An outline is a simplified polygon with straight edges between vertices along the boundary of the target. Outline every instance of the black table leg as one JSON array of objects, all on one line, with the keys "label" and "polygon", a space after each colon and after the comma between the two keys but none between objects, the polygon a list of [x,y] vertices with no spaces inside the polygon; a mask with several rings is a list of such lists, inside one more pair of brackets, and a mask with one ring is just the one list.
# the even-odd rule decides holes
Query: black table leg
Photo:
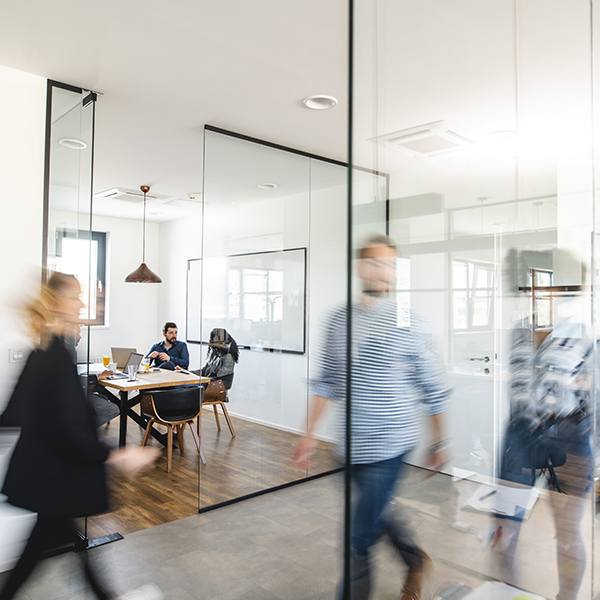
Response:
[{"label": "black table leg", "polygon": [[120,401],[120,408],[119,433],[119,446],[122,447],[126,445],[127,427],[128,409],[129,411],[128,402],[128,391],[120,391],[119,395]]}]

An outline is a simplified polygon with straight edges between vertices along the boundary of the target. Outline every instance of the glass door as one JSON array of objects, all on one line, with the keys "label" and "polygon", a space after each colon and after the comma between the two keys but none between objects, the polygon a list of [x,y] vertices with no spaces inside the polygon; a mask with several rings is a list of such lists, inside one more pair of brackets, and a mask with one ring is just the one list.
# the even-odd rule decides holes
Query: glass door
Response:
[{"label": "glass door", "polygon": [[98,266],[99,249],[97,240],[92,240],[91,224],[92,214],[93,151],[95,107],[96,94],[90,92],[50,82],[48,89],[48,110],[49,114],[46,167],[46,240],[44,250],[44,265],[48,279],[54,271],[76,275],[82,288],[82,299],[85,305],[81,316],[86,325],[80,328],[81,339],[76,345],[76,360],[83,365],[88,363],[89,345],[89,325],[94,323],[104,311],[103,299],[104,277],[99,273]]},{"label": "glass door", "polygon": [[[362,200],[354,188],[349,204],[357,271],[384,267],[385,252],[392,252],[398,262],[384,294],[375,290],[381,317],[386,295],[397,324],[372,335],[362,328],[372,313],[358,310],[350,325],[351,379],[362,374],[366,355],[374,361],[371,388],[379,371],[383,397],[396,385],[407,401],[392,412],[393,397],[377,421],[377,396],[370,409],[359,382],[352,380],[350,403],[351,480],[357,484],[356,472],[406,452],[384,519],[393,535],[425,553],[437,564],[437,574],[414,585],[425,585],[427,597],[443,597],[471,589],[474,598],[493,597],[506,584],[529,597],[592,598],[592,425],[595,413],[593,377],[595,349],[591,310],[593,207],[590,3],[585,1],[569,6],[516,1],[484,4],[374,0],[353,5],[353,34],[351,163],[390,174],[389,239],[365,235],[366,224],[358,208]],[[399,559],[380,546],[357,547],[356,533],[366,526],[359,509],[383,491],[361,489],[360,480],[350,495],[350,535],[347,540],[348,588],[362,598],[356,581],[370,572],[371,598],[390,597],[416,578],[403,574],[425,560]],[[365,307],[366,278],[352,296],[353,305]],[[376,371],[382,353],[389,353],[389,370]],[[378,573],[396,568],[401,575],[384,578]],[[376,245],[382,256],[363,249]],[[397,381],[382,379],[396,371]],[[378,574],[368,567],[377,561]],[[389,439],[384,449],[377,440]]]},{"label": "glass door", "polygon": [[[43,262],[45,279],[49,279],[55,271],[75,275],[81,285],[84,307],[81,312],[82,326],[73,329],[67,343],[80,374],[86,381],[90,373],[90,326],[103,321],[105,312],[104,295],[105,284],[102,255],[104,248],[101,240],[92,237],[92,192],[95,108],[96,94],[57,82],[48,81],[45,183],[45,200]],[[78,526],[85,543],[88,536],[88,519],[82,519]],[[103,528],[95,528],[90,518],[90,537],[99,537],[107,533]]]}]

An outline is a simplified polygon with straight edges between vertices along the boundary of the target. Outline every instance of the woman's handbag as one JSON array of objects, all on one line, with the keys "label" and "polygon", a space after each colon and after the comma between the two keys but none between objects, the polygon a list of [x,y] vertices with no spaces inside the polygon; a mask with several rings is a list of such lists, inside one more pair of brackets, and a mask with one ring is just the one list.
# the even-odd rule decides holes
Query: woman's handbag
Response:
[{"label": "woman's handbag", "polygon": [[222,380],[220,379],[209,382],[204,392],[202,402],[227,402],[227,393],[224,385]]}]

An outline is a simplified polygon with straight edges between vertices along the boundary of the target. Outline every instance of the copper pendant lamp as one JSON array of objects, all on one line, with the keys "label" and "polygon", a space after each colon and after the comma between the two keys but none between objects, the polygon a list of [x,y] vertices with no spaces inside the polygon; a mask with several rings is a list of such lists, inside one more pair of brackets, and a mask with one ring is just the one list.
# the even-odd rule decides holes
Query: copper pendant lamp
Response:
[{"label": "copper pendant lamp", "polygon": [[162,279],[148,268],[145,262],[145,228],[146,206],[146,195],[150,188],[148,185],[142,185],[140,188],[144,195],[143,230],[143,261],[139,267],[124,278],[124,282],[139,283],[162,283]]}]

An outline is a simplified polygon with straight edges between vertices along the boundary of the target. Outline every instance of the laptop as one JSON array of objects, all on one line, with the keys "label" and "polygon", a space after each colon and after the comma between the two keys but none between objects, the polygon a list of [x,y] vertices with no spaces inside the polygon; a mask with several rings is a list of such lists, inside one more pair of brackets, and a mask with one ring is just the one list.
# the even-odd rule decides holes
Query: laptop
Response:
[{"label": "laptop", "polygon": [[127,367],[131,365],[136,367],[136,372],[138,370],[144,355],[136,352],[131,352],[127,361],[124,369],[125,373],[121,373],[117,372],[107,378],[110,379],[126,379],[129,377],[126,373]]},{"label": "laptop", "polygon": [[117,369],[123,370],[131,354],[137,352],[137,348],[117,347],[112,347],[111,350],[112,357],[112,361],[116,363]]}]

